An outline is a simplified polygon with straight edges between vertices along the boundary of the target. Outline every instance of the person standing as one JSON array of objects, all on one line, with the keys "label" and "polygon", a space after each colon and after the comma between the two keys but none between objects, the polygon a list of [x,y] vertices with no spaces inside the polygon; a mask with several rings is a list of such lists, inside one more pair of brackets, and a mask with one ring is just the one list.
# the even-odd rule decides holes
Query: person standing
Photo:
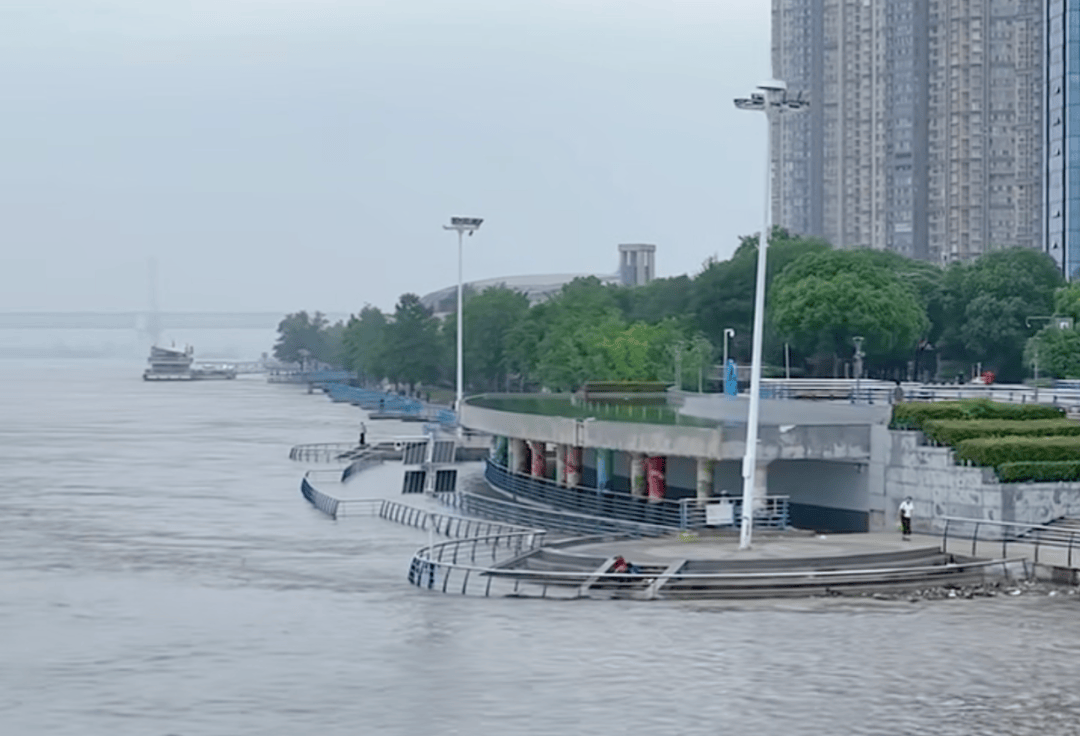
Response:
[{"label": "person standing", "polygon": [[362,448],[365,444],[366,432],[366,424],[363,422],[361,422],[359,434],[359,444]]},{"label": "person standing", "polygon": [[914,506],[911,496],[907,496],[900,504],[898,510],[901,527],[902,538],[909,541],[911,533],[911,525]]}]

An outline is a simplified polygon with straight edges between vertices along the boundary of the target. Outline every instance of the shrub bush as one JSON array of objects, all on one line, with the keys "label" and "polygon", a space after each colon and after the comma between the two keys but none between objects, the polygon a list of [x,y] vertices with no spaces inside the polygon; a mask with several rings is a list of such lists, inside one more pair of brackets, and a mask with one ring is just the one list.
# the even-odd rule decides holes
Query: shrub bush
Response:
[{"label": "shrub bush", "polygon": [[998,467],[1005,463],[1035,461],[1080,461],[1080,436],[1034,437],[1011,437],[987,437],[963,440],[957,446],[957,458],[962,461],[968,461],[976,465]]},{"label": "shrub bush", "polygon": [[997,476],[1004,482],[1019,482],[1032,481],[1036,482],[1075,481],[1080,480],[1080,461],[1023,461],[1002,463],[997,469]]},{"label": "shrub bush", "polygon": [[1058,419],[1038,419],[1027,421],[1006,419],[948,420],[943,419],[923,420],[922,431],[936,443],[954,446],[964,440],[985,437],[1028,436],[1067,436],[1080,435],[1080,423],[1062,418]]},{"label": "shrub bush", "polygon": [[931,420],[952,420],[997,419],[1023,421],[1060,418],[1064,416],[1063,408],[1050,405],[1028,404],[1008,404],[982,399],[971,399],[951,402],[904,402],[894,405],[890,427],[894,429],[922,429],[923,422]]}]

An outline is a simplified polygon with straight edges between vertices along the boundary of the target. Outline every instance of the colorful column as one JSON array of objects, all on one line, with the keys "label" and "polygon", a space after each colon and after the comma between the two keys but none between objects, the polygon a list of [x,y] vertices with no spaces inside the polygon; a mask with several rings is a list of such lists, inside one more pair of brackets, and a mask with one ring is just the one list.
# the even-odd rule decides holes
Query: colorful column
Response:
[{"label": "colorful column", "polygon": [[510,439],[510,449],[511,463],[510,468],[512,472],[524,475],[529,474],[530,470],[529,451],[525,440],[515,438]]},{"label": "colorful column", "polygon": [[713,459],[697,457],[696,478],[696,497],[699,506],[703,506],[712,495],[713,487],[713,481],[714,463]]},{"label": "colorful column", "polygon": [[546,446],[544,442],[540,441],[528,441],[531,457],[531,475],[535,478],[546,479]]},{"label": "colorful column", "polygon": [[608,490],[610,483],[612,467],[612,451],[604,449],[596,449],[596,487],[601,490]]},{"label": "colorful column", "polygon": [[631,495],[638,497],[644,497],[646,494],[646,484],[645,455],[642,453],[631,453],[630,460],[630,473]]},{"label": "colorful column", "polygon": [[646,478],[649,502],[655,502],[663,500],[666,492],[665,471],[665,462],[666,458],[662,456],[653,456],[646,459]]},{"label": "colorful column", "polygon": [[567,486],[571,488],[576,488],[581,485],[582,465],[582,460],[583,450],[581,447],[565,446],[565,481]]},{"label": "colorful column", "polygon": [[557,443],[555,447],[555,481],[558,486],[567,486],[566,475],[565,460],[567,452],[567,446],[561,443]]},{"label": "colorful column", "polygon": [[492,457],[495,463],[507,468],[511,467],[509,455],[509,439],[504,436],[495,436],[491,452]]}]

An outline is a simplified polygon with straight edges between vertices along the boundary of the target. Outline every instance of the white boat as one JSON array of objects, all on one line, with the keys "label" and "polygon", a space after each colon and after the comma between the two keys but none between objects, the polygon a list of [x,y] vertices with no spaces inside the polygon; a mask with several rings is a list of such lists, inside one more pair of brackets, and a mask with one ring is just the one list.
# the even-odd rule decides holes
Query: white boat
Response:
[{"label": "white boat", "polygon": [[234,365],[223,364],[194,364],[193,348],[189,345],[182,350],[174,348],[163,348],[153,345],[148,359],[149,367],[144,371],[143,379],[149,381],[159,381],[233,379],[238,375]]},{"label": "white boat", "polygon": [[143,373],[143,380],[191,380],[195,378],[191,367],[194,360],[193,347],[188,346],[181,350],[173,348],[164,348],[152,345],[148,362],[149,366]]}]

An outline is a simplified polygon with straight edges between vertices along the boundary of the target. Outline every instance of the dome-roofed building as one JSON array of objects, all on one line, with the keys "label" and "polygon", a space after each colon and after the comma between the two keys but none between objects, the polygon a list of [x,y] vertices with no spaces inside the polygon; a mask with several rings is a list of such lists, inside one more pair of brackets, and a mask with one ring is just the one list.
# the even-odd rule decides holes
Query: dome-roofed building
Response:
[{"label": "dome-roofed building", "polygon": [[[619,272],[611,274],[593,274],[581,273],[559,274],[535,274],[499,277],[468,282],[464,284],[465,289],[478,292],[495,287],[505,287],[525,294],[532,305],[544,301],[575,279],[595,277],[605,284],[643,285],[655,278],[655,245],[619,245]],[[455,312],[457,284],[421,296],[421,302],[438,316]]]}]

